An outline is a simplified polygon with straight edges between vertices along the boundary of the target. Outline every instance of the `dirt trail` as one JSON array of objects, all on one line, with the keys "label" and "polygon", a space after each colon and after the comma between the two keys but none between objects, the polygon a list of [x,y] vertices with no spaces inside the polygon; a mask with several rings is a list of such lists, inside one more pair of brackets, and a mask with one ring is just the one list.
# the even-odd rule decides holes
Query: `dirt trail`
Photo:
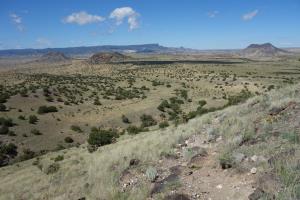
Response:
[{"label": "dirt trail", "polygon": [[[219,158],[218,146],[222,141],[220,140],[211,144],[204,142],[204,139],[198,135],[185,141],[184,145],[179,145],[176,149],[179,156],[177,159],[168,158],[161,160],[158,169],[169,169],[170,174],[158,182],[153,188],[154,194],[164,190],[163,186],[168,185],[177,178],[177,185],[180,185],[176,189],[168,191],[172,194],[185,194],[189,199],[210,200],[247,200],[249,196],[254,190],[253,185],[256,174],[236,172],[238,170],[230,169],[222,169],[219,163]],[[188,149],[201,149],[205,151],[205,153],[200,153],[192,158],[188,163],[184,157],[184,153]],[[171,199],[180,199],[181,197],[175,197]],[[173,180],[169,178],[173,176]],[[152,199],[156,199],[154,195]]]}]

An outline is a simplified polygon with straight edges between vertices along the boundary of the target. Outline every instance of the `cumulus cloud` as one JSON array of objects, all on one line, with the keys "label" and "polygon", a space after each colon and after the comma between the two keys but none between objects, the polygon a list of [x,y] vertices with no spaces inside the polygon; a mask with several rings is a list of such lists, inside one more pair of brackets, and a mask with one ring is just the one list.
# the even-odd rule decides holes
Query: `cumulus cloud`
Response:
[{"label": "cumulus cloud", "polygon": [[245,14],[242,16],[242,19],[246,21],[251,20],[258,14],[258,10],[257,9],[253,11]]},{"label": "cumulus cloud", "polygon": [[216,11],[211,11],[207,13],[207,16],[211,18],[212,18],[216,17],[219,13],[219,11],[218,11],[214,10]]},{"label": "cumulus cloud", "polygon": [[18,30],[22,32],[26,29],[25,28],[22,21],[22,18],[18,15],[14,13],[11,13],[9,16],[11,20]]},{"label": "cumulus cloud", "polygon": [[116,20],[116,24],[118,25],[122,24],[125,19],[127,19],[127,23],[129,24],[129,29],[132,30],[138,28],[139,26],[138,18],[139,14],[134,10],[130,7],[120,7],[122,8],[117,8],[113,11],[111,13],[109,17],[111,19],[112,19]]},{"label": "cumulus cloud", "polygon": [[51,41],[45,38],[37,38],[36,41],[37,47],[40,48],[50,47],[52,45]]},{"label": "cumulus cloud", "polygon": [[64,23],[74,23],[79,25],[83,25],[88,24],[101,22],[105,20],[105,18],[98,15],[92,15],[84,11],[79,11],[81,12],[73,13],[65,18],[63,20]]}]

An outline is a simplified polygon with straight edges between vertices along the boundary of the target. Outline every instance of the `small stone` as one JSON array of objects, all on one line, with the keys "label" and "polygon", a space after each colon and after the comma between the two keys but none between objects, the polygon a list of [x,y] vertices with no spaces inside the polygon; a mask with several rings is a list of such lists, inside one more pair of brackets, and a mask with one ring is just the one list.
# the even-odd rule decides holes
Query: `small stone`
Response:
[{"label": "small stone", "polygon": [[253,167],[250,171],[251,174],[256,174],[257,172],[257,168]]},{"label": "small stone", "polygon": [[217,142],[223,141],[222,140],[222,136],[221,136],[217,138],[216,141]]},{"label": "small stone", "polygon": [[251,157],[251,159],[254,163],[255,162],[258,160],[258,156],[254,155]]},{"label": "small stone", "polygon": [[222,189],[223,186],[220,184],[215,187],[218,189]]},{"label": "small stone", "polygon": [[183,162],[181,165],[181,166],[186,167],[188,166],[188,163],[187,162]]}]

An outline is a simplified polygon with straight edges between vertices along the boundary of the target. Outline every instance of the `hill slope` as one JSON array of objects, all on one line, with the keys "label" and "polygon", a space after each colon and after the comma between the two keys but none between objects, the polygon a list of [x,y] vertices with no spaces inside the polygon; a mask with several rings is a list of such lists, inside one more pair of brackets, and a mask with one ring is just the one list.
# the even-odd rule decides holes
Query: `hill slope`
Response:
[{"label": "hill slope", "polygon": [[48,53],[47,53],[41,56],[37,61],[38,62],[52,63],[61,62],[65,62],[70,61],[70,58],[66,56],[62,53],[58,52],[50,52]]},{"label": "hill slope", "polygon": [[283,55],[287,55],[289,52],[278,48],[269,43],[265,43],[263,44],[253,44],[249,45],[246,49],[242,50],[241,54],[245,57],[256,58],[261,58],[274,57]]},{"label": "hill slope", "polygon": [[[0,199],[147,199],[253,199],[272,197],[279,199],[299,199],[299,181],[300,173],[298,160],[300,155],[299,123],[300,119],[300,84],[261,96],[254,97],[241,105],[229,107],[224,110],[208,114],[190,121],[177,127],[170,127],[164,130],[148,132],[127,138],[114,144],[102,147],[93,153],[89,153],[85,144],[79,147],[48,154],[37,159],[27,161],[0,169]],[[64,159],[57,159],[59,155]]]},{"label": "hill slope", "polygon": [[97,53],[90,57],[88,61],[91,64],[97,64],[113,62],[118,62],[123,61],[130,58],[122,54],[115,52],[99,52],[101,53]]}]

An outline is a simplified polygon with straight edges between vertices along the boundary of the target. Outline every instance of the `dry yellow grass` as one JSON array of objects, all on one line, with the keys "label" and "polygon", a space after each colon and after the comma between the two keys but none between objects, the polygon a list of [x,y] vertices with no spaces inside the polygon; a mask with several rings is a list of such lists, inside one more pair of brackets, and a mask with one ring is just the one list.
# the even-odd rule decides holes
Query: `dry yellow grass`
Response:
[{"label": "dry yellow grass", "polygon": [[[184,138],[194,134],[205,134],[204,130],[205,126],[215,120],[220,120],[220,116],[227,115],[226,121],[220,122],[220,126],[216,127],[219,135],[223,137],[225,146],[232,145],[233,138],[240,132],[248,129],[247,125],[259,115],[263,116],[271,107],[280,105],[281,106],[291,101],[299,102],[299,94],[300,84],[290,87],[251,99],[244,104],[227,108],[227,109],[199,117],[177,127],[170,127],[164,130],[153,131],[137,135],[133,137],[129,137],[114,144],[102,147],[92,154],[88,153],[85,145],[78,147],[47,154],[39,159],[40,170],[37,166],[31,164],[35,160],[30,160],[11,166],[5,167],[0,169],[0,199],[77,199],[84,196],[88,199],[122,199],[122,195],[117,184],[118,177],[127,166],[130,159],[135,158],[139,159],[146,165],[155,162],[157,162],[162,152],[168,152],[172,149],[172,145],[177,143]],[[131,199],[145,199],[149,189],[146,184],[133,190],[126,198]],[[47,175],[44,170],[54,161],[50,159],[59,155],[64,155],[64,160],[59,163],[60,168],[56,173]],[[257,102],[257,106],[251,106]]]}]

